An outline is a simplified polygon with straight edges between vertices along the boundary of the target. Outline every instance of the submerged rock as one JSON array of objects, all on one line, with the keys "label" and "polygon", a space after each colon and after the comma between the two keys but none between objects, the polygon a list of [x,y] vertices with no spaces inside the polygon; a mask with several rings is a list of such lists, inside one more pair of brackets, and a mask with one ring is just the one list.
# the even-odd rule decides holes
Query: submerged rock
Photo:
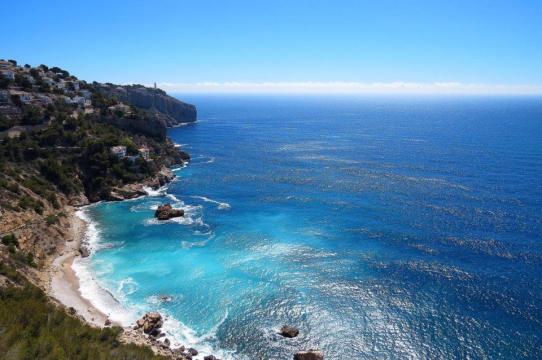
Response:
[{"label": "submerged rock", "polygon": [[169,302],[173,300],[173,297],[168,295],[160,295],[159,298],[160,301],[163,302]]},{"label": "submerged rock", "polygon": [[155,212],[155,217],[159,220],[168,220],[172,218],[185,216],[184,215],[184,210],[180,209],[175,209],[170,205],[172,204],[166,204],[159,206],[157,210]]},{"label": "submerged rock", "polygon": [[321,351],[317,350],[310,350],[306,351],[301,351],[297,352],[294,356],[294,360],[322,360],[324,359],[323,354]]},{"label": "submerged rock", "polygon": [[283,336],[283,337],[292,338],[297,337],[299,334],[299,330],[296,328],[292,326],[285,325],[281,327],[279,334]]},{"label": "submerged rock", "polygon": [[189,352],[192,356],[196,356],[198,355],[198,351],[197,350],[193,348],[189,348],[188,350],[188,354]]},{"label": "submerged rock", "polygon": [[111,321],[108,317],[105,321],[104,325],[106,326],[110,326],[111,325]]}]

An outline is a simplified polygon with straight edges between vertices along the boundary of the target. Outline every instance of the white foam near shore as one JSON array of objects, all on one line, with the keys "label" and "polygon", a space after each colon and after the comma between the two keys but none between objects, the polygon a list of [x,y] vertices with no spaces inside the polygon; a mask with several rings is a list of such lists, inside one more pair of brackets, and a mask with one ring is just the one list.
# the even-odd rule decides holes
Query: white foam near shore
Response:
[{"label": "white foam near shore", "polygon": [[[73,260],[72,268],[79,281],[79,291],[82,297],[87,300],[94,307],[99,311],[106,315],[113,321],[125,327],[131,326],[137,319],[137,314],[124,308],[113,296],[113,295],[100,285],[94,274],[90,257],[83,258],[78,257]],[[77,216],[86,223],[86,230],[83,239],[83,245],[87,247],[92,253],[102,248],[100,241],[100,230],[97,223],[92,220],[88,214],[86,209],[81,209],[76,212]],[[114,270],[111,264],[107,268],[107,272],[111,272]]]},{"label": "white foam near shore", "polygon": [[[91,256],[85,258],[75,257],[71,266],[75,275],[78,279],[80,296],[97,310],[107,316],[114,322],[126,328],[130,327],[146,312],[156,310],[160,311],[165,317],[163,329],[167,336],[171,341],[174,348],[182,345],[198,349],[199,353],[193,360],[201,360],[204,356],[214,354],[225,360],[232,359],[232,353],[214,349],[211,343],[214,338],[219,327],[227,319],[228,313],[205,334],[198,336],[195,331],[162,309],[148,308],[148,304],[144,302],[128,308],[121,303],[125,301],[124,296],[137,291],[138,285],[133,279],[127,278],[114,285],[102,283],[96,276],[100,274],[104,276],[114,271],[113,264],[102,264],[101,269],[95,269],[93,265],[92,254],[105,247],[101,237],[101,231],[98,223],[92,220],[87,208],[76,211],[76,215],[86,223],[86,230],[82,242],[91,252]],[[185,210],[186,217],[169,220],[186,225],[194,224],[204,226],[201,213],[202,205],[191,206],[186,204],[171,194],[165,194],[166,188],[164,187],[157,190],[146,189],[149,196],[167,196]],[[219,206],[223,204],[229,206],[228,204],[216,202]],[[201,244],[192,244],[196,246],[201,246]],[[111,287],[112,292],[106,289]],[[211,202],[215,201],[205,198]]]},{"label": "white foam near shore", "polygon": [[150,187],[146,186],[144,186],[143,189],[147,194],[149,196],[162,196],[164,195],[167,188],[165,187],[167,186],[163,186],[155,190]]}]

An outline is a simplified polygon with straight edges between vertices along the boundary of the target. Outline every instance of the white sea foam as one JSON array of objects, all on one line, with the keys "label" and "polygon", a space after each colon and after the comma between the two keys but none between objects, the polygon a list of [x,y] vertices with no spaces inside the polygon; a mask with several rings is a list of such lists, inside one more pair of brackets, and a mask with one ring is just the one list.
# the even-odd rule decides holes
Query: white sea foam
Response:
[{"label": "white sea foam", "polygon": [[183,164],[182,166],[174,168],[171,169],[172,172],[177,172],[185,168],[186,166],[187,168],[187,163]]},{"label": "white sea foam", "polygon": [[88,214],[86,209],[82,208],[76,212],[76,216],[85,222],[87,226],[82,242],[91,252],[97,251],[100,245],[99,241],[101,232],[96,223],[92,220]]},{"label": "white sea foam", "polygon": [[[132,294],[137,291],[139,286],[133,278],[128,277],[115,284],[111,283],[103,283],[95,276],[106,276],[115,272],[112,264],[97,260],[93,266],[92,257],[74,259],[72,267],[79,280],[79,290],[82,296],[86,299],[97,309],[104,313],[113,321],[124,327],[130,327],[146,312],[156,309],[158,303],[151,301],[141,304],[126,306],[126,296]],[[164,309],[159,310],[165,315],[163,330],[172,341],[173,348],[183,346],[197,348],[199,353],[195,360],[201,360],[204,356],[214,354],[225,360],[233,359],[231,353],[214,349],[210,343],[215,337],[219,326],[226,320],[228,313],[205,334],[198,336],[195,331],[170,315]],[[93,252],[104,248],[100,238],[101,232],[97,223],[92,220],[86,209],[81,209],[75,214],[87,224],[83,242]],[[208,227],[200,217],[185,219],[181,218],[173,219],[175,223],[184,221]],[[201,212],[201,206],[190,206],[184,204],[185,213],[194,215]],[[191,245],[196,247],[200,241]],[[111,293],[107,288],[115,289]],[[179,200],[172,195],[173,199]]]},{"label": "white sea foam", "polygon": [[137,283],[132,277],[128,277],[120,281],[120,282],[117,288],[117,293],[120,294],[126,295],[130,295],[134,293],[138,290],[139,287]]},{"label": "white sea foam", "polygon": [[205,202],[214,203],[218,205],[217,208],[218,209],[223,210],[227,210],[231,209],[231,207],[228,203],[224,202],[220,202],[209,198],[204,196],[190,196],[193,198],[199,199],[204,201]]},{"label": "white sea foam", "polygon": [[[213,163],[215,162],[216,158],[211,156],[197,156],[199,157],[193,158],[192,165],[206,164]],[[203,160],[206,159],[208,160]]]},{"label": "white sea foam", "polygon": [[161,225],[171,223],[175,223],[183,225],[193,225],[204,226],[206,225],[203,220],[203,216],[201,214],[201,206],[197,206],[185,205],[184,203],[180,202],[183,206],[178,204],[174,206],[184,210],[184,216],[180,217],[172,218],[168,220],[159,220],[155,218],[144,219],[144,226],[157,225]]},{"label": "white sea foam", "polygon": [[147,194],[149,196],[163,196],[165,193],[167,189],[167,185],[165,185],[155,190],[150,187],[146,186],[143,187],[143,189]]},{"label": "white sea foam", "polygon": [[226,309],[225,315],[207,332],[201,335],[197,335],[196,331],[186,325],[180,321],[170,316],[166,315],[163,328],[162,328],[166,334],[172,341],[172,347],[175,348],[183,345],[188,348],[193,347],[197,349],[199,353],[194,359],[203,359],[204,356],[209,355],[215,355],[222,359],[227,360],[232,359],[232,353],[215,349],[214,349],[209,342],[214,339],[219,328],[228,317],[228,313]]},{"label": "white sea foam", "polygon": [[210,239],[208,239],[206,240],[193,242],[187,241],[181,241],[181,247],[184,249],[188,249],[196,247],[203,247],[208,243]]}]

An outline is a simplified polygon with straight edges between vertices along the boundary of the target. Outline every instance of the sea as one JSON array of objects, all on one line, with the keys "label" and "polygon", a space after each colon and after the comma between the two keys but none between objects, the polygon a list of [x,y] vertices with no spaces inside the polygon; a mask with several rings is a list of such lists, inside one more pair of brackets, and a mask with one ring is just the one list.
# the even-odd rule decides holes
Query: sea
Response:
[{"label": "sea", "polygon": [[[542,359],[542,97],[388,97],[236,95],[186,95],[178,98],[198,106],[198,122],[169,130],[169,137],[192,157],[186,166],[173,166],[177,178],[167,186],[132,201],[103,202],[81,209],[78,214],[90,224],[86,236],[93,255],[74,263],[83,295],[118,323],[130,326],[147,311],[158,311],[166,317],[164,329],[172,344],[197,348],[201,355],[214,354],[223,359],[291,359],[298,350],[321,349],[327,359]],[[152,217],[157,206],[166,202],[185,210],[185,217],[160,222]],[[282,324],[298,327],[299,337],[288,339],[277,334]]]}]

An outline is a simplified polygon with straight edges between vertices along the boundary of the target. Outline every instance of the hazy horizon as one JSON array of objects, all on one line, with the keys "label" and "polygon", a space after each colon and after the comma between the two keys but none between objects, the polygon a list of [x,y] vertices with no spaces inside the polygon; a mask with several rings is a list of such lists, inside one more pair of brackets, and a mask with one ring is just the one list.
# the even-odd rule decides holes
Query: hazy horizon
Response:
[{"label": "hazy horizon", "polygon": [[268,3],[240,0],[226,2],[202,1],[195,2],[167,1],[149,3],[144,1],[80,2],[30,0],[22,3],[3,2],[0,7],[3,17],[0,28],[4,34],[17,34],[4,37],[0,58],[14,59],[22,64],[59,66],[88,81],[151,84],[155,82],[167,92],[236,93],[333,93],[356,94],[542,94],[542,48],[538,42],[542,35],[542,3],[535,1],[502,2],[486,1],[456,1],[449,3],[422,1],[305,1]]}]

